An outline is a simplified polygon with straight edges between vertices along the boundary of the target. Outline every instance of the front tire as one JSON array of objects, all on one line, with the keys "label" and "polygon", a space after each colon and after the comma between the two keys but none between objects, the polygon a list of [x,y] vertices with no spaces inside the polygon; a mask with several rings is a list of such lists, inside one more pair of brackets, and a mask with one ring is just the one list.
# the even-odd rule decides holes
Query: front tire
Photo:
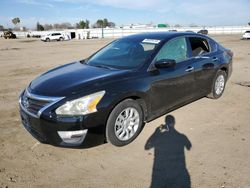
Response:
[{"label": "front tire", "polygon": [[144,124],[143,118],[143,112],[141,107],[137,101],[131,99],[127,99],[118,104],[112,111],[108,119],[106,127],[106,135],[107,141],[113,145],[121,147],[126,145],[130,143],[138,136],[142,129]]},{"label": "front tire", "polygon": [[206,97],[213,99],[217,99],[221,97],[224,91],[226,83],[227,75],[225,71],[221,70],[219,70],[216,75],[213,83],[211,93]]},{"label": "front tire", "polygon": [[46,38],[46,42],[50,42],[50,39],[48,38]]}]

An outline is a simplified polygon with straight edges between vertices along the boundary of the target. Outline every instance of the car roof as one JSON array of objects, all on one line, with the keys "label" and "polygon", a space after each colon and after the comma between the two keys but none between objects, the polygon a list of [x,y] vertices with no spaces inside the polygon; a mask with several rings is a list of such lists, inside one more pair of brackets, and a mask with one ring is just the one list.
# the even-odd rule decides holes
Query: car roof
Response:
[{"label": "car roof", "polygon": [[192,36],[203,37],[208,38],[208,37],[201,34],[188,32],[146,32],[148,33],[143,33],[131,35],[124,37],[121,39],[137,40],[150,39],[165,40],[169,40],[169,39],[181,36]]}]

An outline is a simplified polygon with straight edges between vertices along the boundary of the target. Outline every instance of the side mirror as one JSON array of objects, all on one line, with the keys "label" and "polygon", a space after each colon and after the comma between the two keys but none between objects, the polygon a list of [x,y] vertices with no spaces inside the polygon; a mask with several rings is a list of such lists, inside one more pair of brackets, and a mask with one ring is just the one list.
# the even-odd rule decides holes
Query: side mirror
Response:
[{"label": "side mirror", "polygon": [[171,59],[163,59],[156,61],[154,65],[155,65],[155,67],[160,69],[161,68],[170,68],[175,66],[176,65],[176,61]]}]

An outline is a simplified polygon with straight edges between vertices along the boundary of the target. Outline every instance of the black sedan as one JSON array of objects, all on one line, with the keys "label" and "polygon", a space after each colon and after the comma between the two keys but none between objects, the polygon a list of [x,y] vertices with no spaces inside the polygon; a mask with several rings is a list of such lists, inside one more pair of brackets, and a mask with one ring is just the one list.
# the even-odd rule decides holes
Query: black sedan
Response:
[{"label": "black sedan", "polygon": [[163,33],[147,33],[134,35],[115,40],[88,58],[84,60],[64,65],[49,71],[43,74],[31,82],[29,86],[21,93],[19,102],[22,122],[25,128],[37,139],[41,142],[59,146],[73,146],[82,145],[90,132],[98,132],[105,136],[103,140],[117,146],[123,146],[133,141],[139,134],[146,123],[186,104],[206,96],[215,100],[222,96],[226,83],[232,72],[232,61],[233,53],[209,37],[195,33],[165,32]]}]

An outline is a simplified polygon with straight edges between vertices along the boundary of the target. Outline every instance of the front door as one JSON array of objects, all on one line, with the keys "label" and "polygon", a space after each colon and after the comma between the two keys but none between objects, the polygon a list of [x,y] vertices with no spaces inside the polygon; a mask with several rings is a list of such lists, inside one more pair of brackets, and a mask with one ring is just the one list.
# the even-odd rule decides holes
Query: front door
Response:
[{"label": "front door", "polygon": [[194,63],[189,57],[187,42],[185,37],[179,37],[169,41],[164,45],[156,56],[155,61],[163,59],[171,59],[175,60],[177,64],[173,67],[169,68],[162,68],[150,73],[152,81],[151,90],[151,105],[152,115],[159,115],[176,106],[186,102],[193,99],[194,89],[195,91],[194,68]]}]

